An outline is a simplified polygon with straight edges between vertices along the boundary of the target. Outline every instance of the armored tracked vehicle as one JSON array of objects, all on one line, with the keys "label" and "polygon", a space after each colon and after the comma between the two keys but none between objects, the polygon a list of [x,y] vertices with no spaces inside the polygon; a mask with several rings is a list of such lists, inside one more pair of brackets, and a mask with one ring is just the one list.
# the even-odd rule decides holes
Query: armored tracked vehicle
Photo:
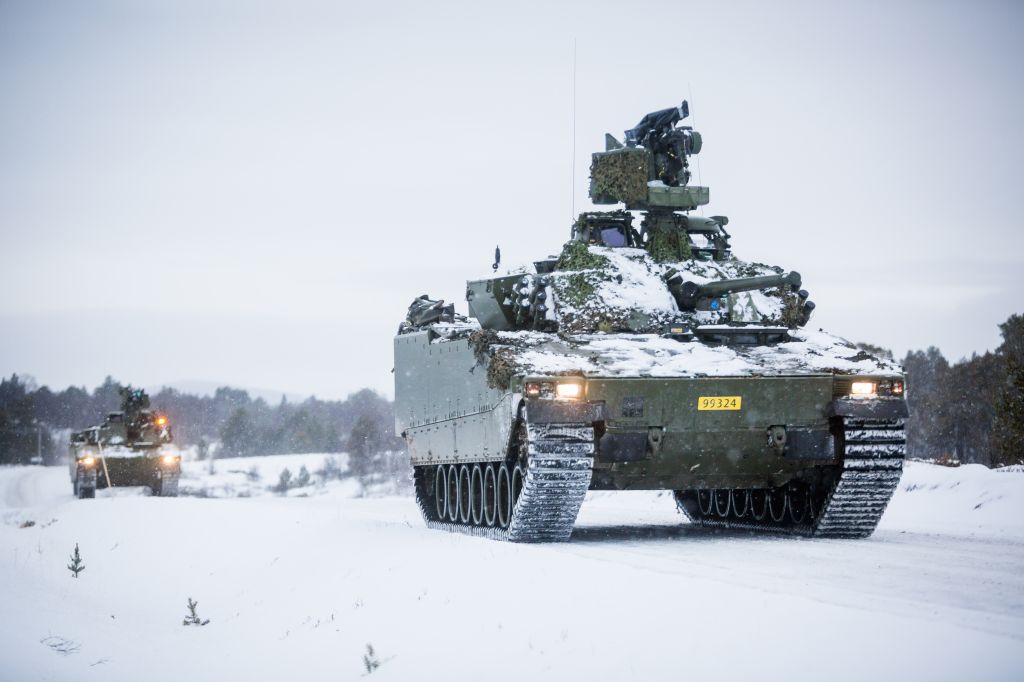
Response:
[{"label": "armored tracked vehicle", "polygon": [[78,498],[94,498],[97,487],[124,486],[147,486],[157,496],[177,496],[180,471],[180,456],[174,448],[171,427],[166,416],[151,410],[149,399],[144,391],[127,386],[120,389],[122,402],[120,411],[109,413],[101,424],[72,434],[69,443],[70,474],[74,492]]},{"label": "armored tracked vehicle", "polygon": [[607,134],[605,150],[592,155],[590,197],[595,205],[620,205],[614,210],[585,212],[578,217],[560,254],[536,261],[532,266],[467,283],[468,317],[456,313],[453,305],[422,296],[414,301],[395,339],[396,426],[409,446],[418,503],[429,527],[515,541],[566,541],[587,490],[667,490],[691,523],[826,537],[863,538],[872,534],[902,474],[906,409],[901,368],[830,334],[805,328],[815,309],[799,273],[734,257],[725,216],[704,217],[693,212],[709,202],[709,188],[690,184],[689,160],[702,150],[701,134],[679,123],[689,114],[686,104],[648,114],[620,140]]}]

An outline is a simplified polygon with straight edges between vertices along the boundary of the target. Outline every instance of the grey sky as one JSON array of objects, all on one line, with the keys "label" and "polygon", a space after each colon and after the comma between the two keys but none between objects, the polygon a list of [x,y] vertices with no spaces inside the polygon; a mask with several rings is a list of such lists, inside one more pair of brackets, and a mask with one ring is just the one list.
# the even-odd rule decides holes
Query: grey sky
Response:
[{"label": "grey sky", "polygon": [[1023,12],[1019,3],[733,3],[396,3],[39,2],[1,0],[0,10],[0,373],[31,373],[42,383],[95,385],[107,374],[141,385],[199,379],[337,398],[366,385],[391,395],[391,337],[411,298],[426,293],[463,303],[463,281],[487,272],[497,242],[508,264],[556,252],[570,225],[570,71],[573,38],[577,41],[575,207],[585,210],[589,152],[601,147],[606,130],[618,135],[648,111],[691,99],[694,125],[705,135],[699,178],[713,189],[708,214],[728,214],[736,255],[799,270],[818,307],[813,325],[903,352],[936,344],[952,359],[997,346],[997,324],[1024,307],[1024,234],[1021,229]]}]

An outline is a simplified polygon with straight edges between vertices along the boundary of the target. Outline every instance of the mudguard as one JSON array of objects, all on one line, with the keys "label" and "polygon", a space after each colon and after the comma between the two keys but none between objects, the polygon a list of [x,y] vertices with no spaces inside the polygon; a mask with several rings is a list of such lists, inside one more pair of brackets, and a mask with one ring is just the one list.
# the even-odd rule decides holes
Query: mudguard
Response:
[{"label": "mudguard", "polygon": [[532,424],[558,423],[567,424],[573,423],[582,424],[589,424],[605,420],[605,406],[603,402],[588,403],[565,400],[537,399],[526,399],[525,404],[527,421]]},{"label": "mudguard", "polygon": [[828,417],[846,417],[858,419],[876,419],[883,420],[905,418],[909,416],[906,400],[900,398],[839,398],[832,401],[827,411]]}]

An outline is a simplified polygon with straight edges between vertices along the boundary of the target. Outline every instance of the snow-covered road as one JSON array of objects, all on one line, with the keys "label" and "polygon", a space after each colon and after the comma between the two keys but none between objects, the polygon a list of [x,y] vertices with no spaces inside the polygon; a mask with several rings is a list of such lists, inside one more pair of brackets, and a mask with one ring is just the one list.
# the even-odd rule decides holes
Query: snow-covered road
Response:
[{"label": "snow-covered road", "polygon": [[[351,486],[332,484],[307,497],[261,496],[229,499],[151,498],[126,489],[85,502],[72,499],[65,469],[0,468],[0,580],[0,680],[355,679],[365,674],[362,657],[371,643],[381,664],[373,680],[736,679],[1019,679],[1024,673],[1024,473],[910,464],[878,533],[864,541],[767,538],[695,529],[681,521],[667,495],[628,493],[592,495],[584,506],[571,543],[536,546],[511,545],[425,530],[410,499],[351,498]],[[182,627],[188,597],[197,599],[206,627]],[[74,580],[65,566],[77,541],[87,570]]]}]

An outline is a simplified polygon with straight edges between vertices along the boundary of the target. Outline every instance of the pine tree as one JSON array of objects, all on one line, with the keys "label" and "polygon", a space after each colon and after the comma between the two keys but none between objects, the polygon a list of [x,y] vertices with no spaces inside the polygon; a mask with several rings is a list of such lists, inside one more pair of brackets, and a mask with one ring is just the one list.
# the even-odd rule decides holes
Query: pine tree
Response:
[{"label": "pine tree", "polygon": [[295,481],[294,486],[299,488],[309,485],[310,481],[310,475],[306,467],[302,465],[298,474]]},{"label": "pine tree", "polygon": [[366,646],[366,652],[363,657],[364,665],[368,674],[373,673],[380,666],[380,662],[374,651],[373,645],[368,643]]},{"label": "pine tree", "polygon": [[207,625],[211,620],[207,619],[203,620],[198,616],[197,611],[198,602],[194,601],[190,598],[188,598],[187,607],[190,613],[183,619],[183,625],[186,626],[190,625],[203,626]]},{"label": "pine tree", "polygon": [[286,493],[291,486],[292,475],[289,469],[286,468],[281,471],[279,479],[275,489],[278,493],[282,494]]},{"label": "pine tree", "polygon": [[993,437],[996,464],[1005,465],[1021,462],[1024,458],[1024,316],[1014,314],[999,326],[1004,340],[997,350],[1004,363],[1004,377],[996,404]]},{"label": "pine tree", "polygon": [[78,577],[79,573],[85,570],[85,566],[81,558],[78,544],[76,543],[71,559],[71,563],[67,567],[72,573],[74,578]]},{"label": "pine tree", "polygon": [[255,454],[256,445],[255,438],[256,427],[246,408],[239,407],[229,417],[221,431],[222,449],[227,457],[245,456]]},{"label": "pine tree", "polygon": [[937,348],[931,347],[924,351],[909,352],[902,363],[907,376],[907,400],[910,416],[906,429],[907,452],[909,456],[925,459],[936,459],[950,455],[953,448],[951,427],[948,415],[946,390],[950,368],[948,363]]}]

